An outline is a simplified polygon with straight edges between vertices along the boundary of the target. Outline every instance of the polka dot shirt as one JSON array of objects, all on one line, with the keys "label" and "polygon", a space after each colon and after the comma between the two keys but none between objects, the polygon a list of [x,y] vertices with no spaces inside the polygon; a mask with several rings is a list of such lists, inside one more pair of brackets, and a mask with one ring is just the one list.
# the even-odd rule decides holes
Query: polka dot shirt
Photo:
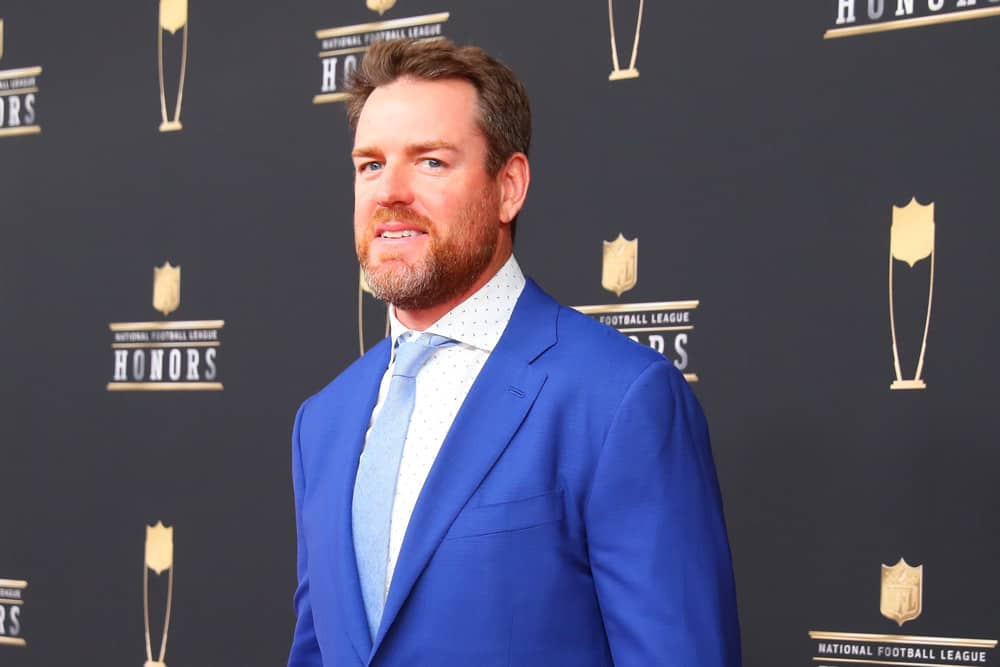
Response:
[{"label": "polka dot shirt", "polygon": [[[441,348],[419,370],[416,380],[415,404],[403,451],[392,512],[386,587],[387,593],[409,521],[421,490],[437,455],[457,413],[475,380],[505,329],[525,284],[525,278],[513,254],[503,266],[483,287],[432,325],[425,331],[455,340],[459,343]],[[374,423],[388,392],[394,355],[381,381],[378,399],[370,423]],[[390,307],[390,330],[394,348],[397,339],[410,331],[398,321]]]}]

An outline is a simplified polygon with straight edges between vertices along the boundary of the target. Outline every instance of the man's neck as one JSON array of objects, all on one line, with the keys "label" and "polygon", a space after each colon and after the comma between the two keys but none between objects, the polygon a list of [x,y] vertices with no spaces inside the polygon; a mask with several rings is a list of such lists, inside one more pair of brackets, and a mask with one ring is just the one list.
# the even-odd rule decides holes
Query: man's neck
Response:
[{"label": "man's neck", "polygon": [[399,322],[409,329],[415,331],[424,331],[453,309],[477,292],[503,267],[512,253],[510,247],[504,252],[498,252],[492,261],[469,288],[455,297],[439,304],[425,309],[404,310],[394,306],[395,315]]}]

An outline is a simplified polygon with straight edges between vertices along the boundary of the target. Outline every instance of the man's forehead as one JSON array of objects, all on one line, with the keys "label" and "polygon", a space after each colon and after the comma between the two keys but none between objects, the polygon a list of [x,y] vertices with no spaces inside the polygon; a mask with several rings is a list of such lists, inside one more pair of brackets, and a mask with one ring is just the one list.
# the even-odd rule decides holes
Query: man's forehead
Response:
[{"label": "man's forehead", "polygon": [[[375,88],[367,99],[359,117],[356,135],[376,129],[381,131],[395,129],[423,129],[437,135],[451,134],[450,129],[461,132],[478,129],[478,97],[475,87],[463,79],[449,79],[428,81],[405,76],[391,83]],[[439,140],[441,136],[422,136],[418,141],[430,141]]]}]

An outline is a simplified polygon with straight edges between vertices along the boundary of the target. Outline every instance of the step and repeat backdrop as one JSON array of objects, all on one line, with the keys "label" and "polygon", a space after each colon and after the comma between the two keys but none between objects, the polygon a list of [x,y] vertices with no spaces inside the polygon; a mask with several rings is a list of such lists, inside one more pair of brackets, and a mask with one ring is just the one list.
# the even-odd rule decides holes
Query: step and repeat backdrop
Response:
[{"label": "step and repeat backdrop", "polygon": [[159,665],[198,667],[283,664],[293,623],[294,531],[289,464],[289,430],[296,407],[385,333],[385,308],[362,289],[353,252],[351,138],[342,107],[344,80],[375,40],[404,36],[479,44],[509,63],[526,81],[534,107],[533,185],[519,225],[516,253],[524,268],[554,296],[666,355],[692,383],[709,416],[736,568],[746,665],[999,665],[1000,540],[994,527],[1000,506],[1000,414],[996,402],[1000,217],[1000,2],[993,0],[798,0],[730,2],[595,0],[571,3],[487,0],[302,0],[293,3],[178,0],[95,2],[5,0],[0,5],[0,626],[0,666]]}]

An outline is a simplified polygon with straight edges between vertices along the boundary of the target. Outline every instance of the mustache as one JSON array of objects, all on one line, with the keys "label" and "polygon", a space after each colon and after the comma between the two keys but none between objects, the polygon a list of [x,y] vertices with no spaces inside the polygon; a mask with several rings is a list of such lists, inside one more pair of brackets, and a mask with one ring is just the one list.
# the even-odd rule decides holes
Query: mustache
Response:
[{"label": "mustache", "polygon": [[394,221],[406,223],[419,226],[422,231],[428,231],[433,225],[432,221],[428,218],[405,206],[378,207],[371,216],[371,223],[375,225],[385,222]]}]

